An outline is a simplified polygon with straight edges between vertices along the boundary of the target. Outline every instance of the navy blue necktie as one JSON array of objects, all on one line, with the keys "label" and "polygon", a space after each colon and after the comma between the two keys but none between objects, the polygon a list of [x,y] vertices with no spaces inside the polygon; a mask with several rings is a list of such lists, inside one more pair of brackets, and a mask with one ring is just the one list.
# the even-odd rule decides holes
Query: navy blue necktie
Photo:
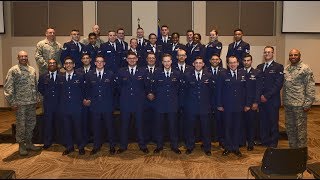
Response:
[{"label": "navy blue necktie", "polygon": [[72,80],[71,79],[71,74],[69,74],[68,77],[68,81]]}]

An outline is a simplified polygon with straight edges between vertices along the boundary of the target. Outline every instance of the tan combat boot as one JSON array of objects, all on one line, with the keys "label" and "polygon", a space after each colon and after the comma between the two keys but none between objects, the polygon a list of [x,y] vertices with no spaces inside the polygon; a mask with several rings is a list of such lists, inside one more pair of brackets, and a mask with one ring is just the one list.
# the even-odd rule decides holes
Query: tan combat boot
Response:
[{"label": "tan combat boot", "polygon": [[19,153],[21,156],[25,156],[29,154],[28,153],[26,149],[26,145],[23,143],[19,143]]}]

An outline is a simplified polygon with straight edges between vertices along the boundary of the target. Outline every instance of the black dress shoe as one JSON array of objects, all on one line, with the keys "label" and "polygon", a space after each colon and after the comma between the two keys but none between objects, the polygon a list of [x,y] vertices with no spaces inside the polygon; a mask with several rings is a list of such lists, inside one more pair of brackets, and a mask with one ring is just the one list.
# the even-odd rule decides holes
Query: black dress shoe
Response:
[{"label": "black dress shoe", "polygon": [[85,154],[85,150],[82,148],[80,149],[79,150],[79,155],[84,155]]},{"label": "black dress shoe", "polygon": [[160,153],[161,150],[163,150],[163,148],[157,148],[152,152],[156,153]]},{"label": "black dress shoe", "polygon": [[143,153],[148,154],[149,152],[148,148],[140,148],[140,149]]},{"label": "black dress shoe", "polygon": [[233,152],[235,153],[234,154],[239,157],[242,157],[242,153],[238,150]]},{"label": "black dress shoe", "polygon": [[205,151],[205,153],[207,156],[211,156],[211,151]]},{"label": "black dress shoe", "polygon": [[74,151],[74,149],[66,149],[63,153],[62,155],[66,155]]},{"label": "black dress shoe", "polygon": [[192,149],[187,149],[186,152],[187,155],[192,153]]},{"label": "black dress shoe", "polygon": [[226,156],[230,154],[230,151],[226,150],[224,150],[222,154],[222,156]]},{"label": "black dress shoe", "polygon": [[93,155],[100,151],[100,148],[93,148],[91,152],[90,151],[90,155]]},{"label": "black dress shoe", "polygon": [[171,150],[177,154],[181,154],[181,151],[177,148],[171,148]]},{"label": "black dress shoe", "polygon": [[247,149],[249,151],[251,151],[255,148],[252,146],[248,146]]},{"label": "black dress shoe", "polygon": [[121,148],[117,150],[117,154],[123,153],[123,152],[127,150],[123,149],[121,149]]},{"label": "black dress shoe", "polygon": [[50,148],[52,146],[50,145],[45,145],[41,148],[45,149],[45,150]]},{"label": "black dress shoe", "polygon": [[113,147],[111,147],[109,151],[109,153],[113,155],[114,153],[115,155],[115,148]]}]

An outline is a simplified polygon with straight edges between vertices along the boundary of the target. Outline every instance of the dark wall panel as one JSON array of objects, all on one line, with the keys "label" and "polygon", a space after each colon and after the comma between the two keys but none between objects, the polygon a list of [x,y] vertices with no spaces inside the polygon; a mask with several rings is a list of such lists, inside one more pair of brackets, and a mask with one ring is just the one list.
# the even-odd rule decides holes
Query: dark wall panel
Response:
[{"label": "dark wall panel", "polygon": [[101,31],[101,35],[107,35],[108,30],[115,30],[115,31],[119,28],[123,28],[125,31],[125,35],[130,36],[132,35],[132,1],[98,1],[97,4],[97,23],[100,27]]},{"label": "dark wall panel", "polygon": [[45,35],[45,31],[48,26],[48,2],[46,1],[39,1],[37,2],[11,2],[12,22],[12,35],[15,36],[43,36]]},{"label": "dark wall panel", "polygon": [[218,29],[220,35],[228,36],[233,35],[233,30],[239,27],[239,2],[237,1],[206,1],[206,35],[209,35],[209,33],[214,27]]},{"label": "dark wall panel", "polygon": [[177,32],[181,35],[185,35],[187,30],[192,28],[192,1],[158,1],[158,17],[160,20],[160,26],[162,25],[166,25],[169,27],[170,33]]},{"label": "dark wall panel", "polygon": [[60,36],[64,36],[69,35],[72,29],[77,29],[80,31],[80,35],[83,35],[83,5],[82,1],[49,1],[49,26],[54,27],[56,31],[56,35]]},{"label": "dark wall panel", "polygon": [[241,16],[240,26],[241,28],[247,36],[272,36],[274,32],[275,26],[274,17],[274,13],[275,5],[274,1],[269,1],[271,2],[242,2],[241,5]]}]

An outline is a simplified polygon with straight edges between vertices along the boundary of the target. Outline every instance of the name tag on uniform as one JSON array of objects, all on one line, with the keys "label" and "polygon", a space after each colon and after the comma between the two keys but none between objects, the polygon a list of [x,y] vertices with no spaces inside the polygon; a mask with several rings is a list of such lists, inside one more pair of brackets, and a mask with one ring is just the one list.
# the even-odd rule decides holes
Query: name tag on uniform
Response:
[{"label": "name tag on uniform", "polygon": [[207,79],[203,82],[205,83],[209,83],[209,79]]},{"label": "name tag on uniform", "polygon": [[195,84],[195,82],[193,81],[191,81],[190,84]]},{"label": "name tag on uniform", "polygon": [[172,81],[177,81],[177,79],[176,78],[172,78]]},{"label": "name tag on uniform", "polygon": [[161,82],[165,80],[160,79],[157,81]]},{"label": "name tag on uniform", "polygon": [[74,83],[80,83],[80,81],[79,80],[75,80]]},{"label": "name tag on uniform", "polygon": [[270,70],[269,73],[276,73],[275,70]]},{"label": "name tag on uniform", "polygon": [[242,49],[241,45],[240,47],[237,48],[237,50],[241,51]]},{"label": "name tag on uniform", "polygon": [[107,53],[111,53],[111,51],[107,51]]},{"label": "name tag on uniform", "polygon": [[216,46],[216,49],[221,49],[223,47]]},{"label": "name tag on uniform", "polygon": [[91,81],[91,83],[96,83],[96,81]]},{"label": "name tag on uniform", "polygon": [[138,76],[137,79],[140,80],[144,78],[142,76]]},{"label": "name tag on uniform", "polygon": [[151,52],[151,50],[147,50],[147,52]]},{"label": "name tag on uniform", "polygon": [[225,81],[230,81],[230,79],[225,79]]}]

